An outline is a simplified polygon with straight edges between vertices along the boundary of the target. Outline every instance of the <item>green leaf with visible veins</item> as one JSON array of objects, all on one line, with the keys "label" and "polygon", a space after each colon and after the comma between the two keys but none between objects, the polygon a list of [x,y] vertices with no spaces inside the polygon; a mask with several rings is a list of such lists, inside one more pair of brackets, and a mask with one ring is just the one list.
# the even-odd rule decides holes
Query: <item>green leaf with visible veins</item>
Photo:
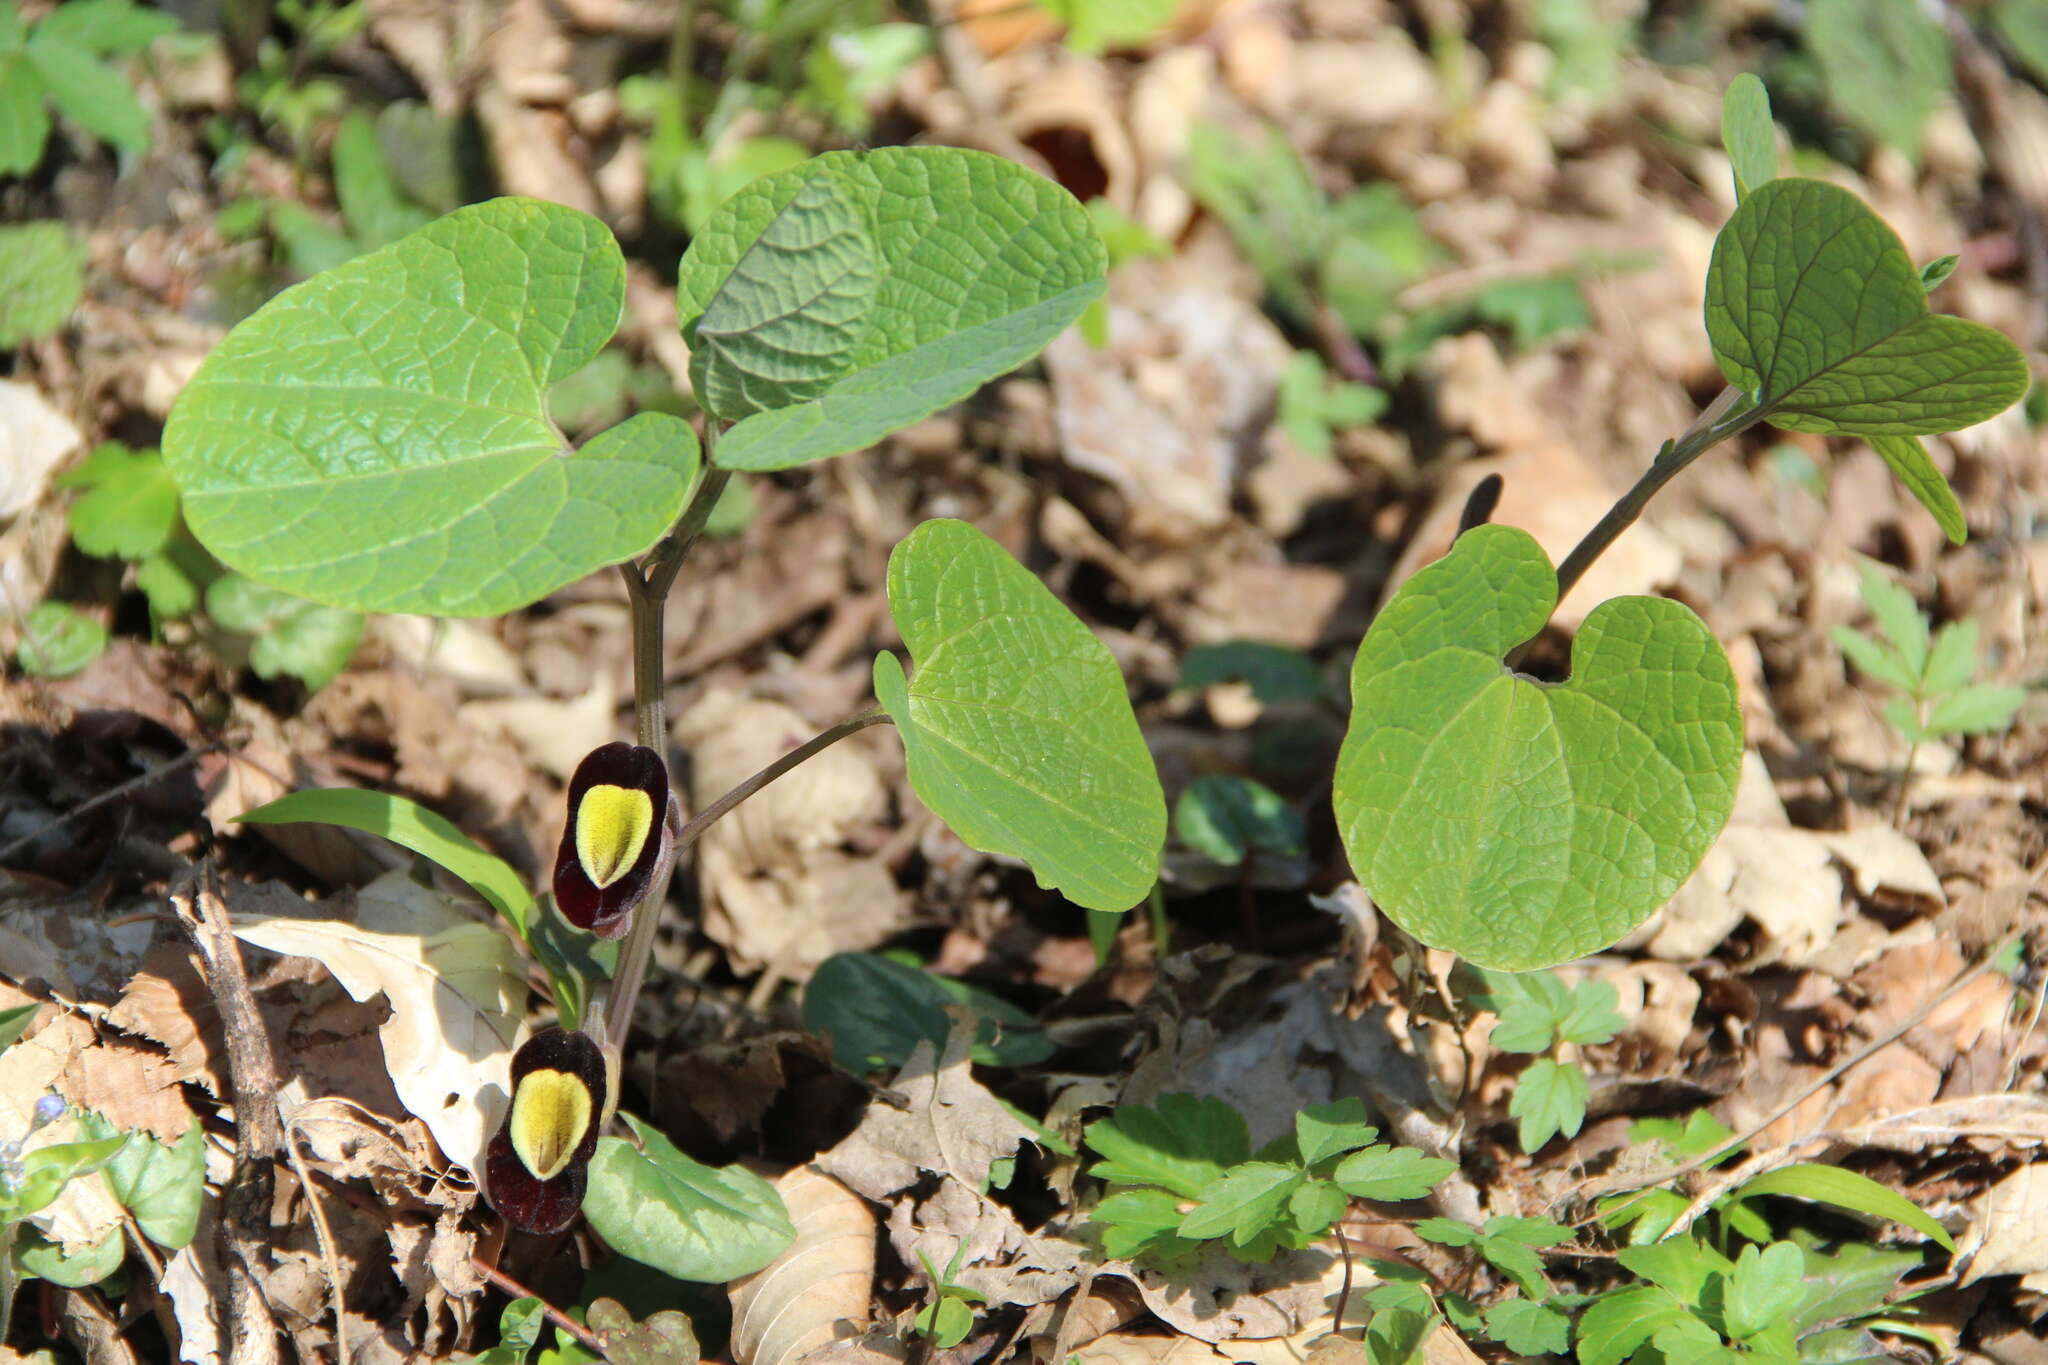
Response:
[{"label": "green leaf with visible veins", "polygon": [[1723,95],[1721,132],[1724,149],[1729,157],[1738,201],[1776,176],[1778,162],[1775,126],[1772,119],[1769,96],[1760,78],[1746,72],[1736,75]]},{"label": "green leaf with visible veins", "polygon": [[1090,1174],[1116,1184],[1157,1186],[1183,1198],[1194,1199],[1229,1166],[1244,1162],[1251,1152],[1245,1119],[1229,1104],[1219,1099],[1175,1093],[1161,1096],[1155,1106],[1120,1105],[1110,1117],[1091,1123],[1084,1132],[1084,1143],[1105,1160],[1091,1168]]},{"label": "green leaf with visible veins", "polygon": [[22,51],[27,61],[34,67],[46,92],[61,114],[101,140],[128,150],[140,150],[148,146],[150,117],[121,72],[97,59],[88,49],[48,32],[47,26],[38,26]]},{"label": "green leaf with visible veins", "polygon": [[1782,428],[1809,432],[1896,435],[1948,431],[1986,420],[2021,398],[2029,381],[2024,357],[2001,333],[1980,324],[1930,312],[1917,272],[1894,231],[1847,190],[1814,180],[1782,179],[1760,186],[1743,201],[1716,239],[1706,284],[1705,320],[1717,360],[1730,382],[1753,396],[1761,415]]},{"label": "green leaf with visible veins", "polygon": [[1103,289],[1107,255],[1085,209],[1059,186],[1000,157],[955,148],[908,147],[825,154],[751,184],[727,201],[691,243],[679,267],[678,304],[700,397],[715,415],[738,421],[717,444],[718,464],[747,471],[785,468],[861,448],[966,396],[984,382],[1024,362],[1073,321]]},{"label": "green leaf with visible veins", "polygon": [[172,409],[162,444],[193,532],[214,554],[245,575],[315,601],[361,610],[488,616],[522,606],[593,570],[644,551],[674,522],[698,470],[697,442],[686,422],[661,414],[642,414],[570,451],[546,416],[548,386],[587,363],[617,327],[624,296],[623,258],[605,225],[575,209],[508,197],[458,210],[395,242],[287,290],[233,330],[208,359]]},{"label": "green leaf with visible veins", "polygon": [[1144,899],[1157,879],[1167,820],[1164,796],[1116,663],[1107,649],[1041,582],[993,541],[963,521],[927,521],[896,547],[889,561],[887,591],[895,623],[918,668],[911,684],[894,653],[878,654],[874,667],[876,694],[900,731],[914,791],[969,845],[981,851],[1022,858],[1042,885],[1091,910],[1124,911]]},{"label": "green leaf with visible veins", "polygon": [[601,1137],[588,1167],[588,1191],[582,1208],[590,1226],[617,1251],[681,1280],[720,1284],[768,1266],[793,1240],[796,1234],[780,1195],[765,1179],[737,1164],[715,1169],[698,1163],[676,1148],[663,1134],[628,1114],[620,1114],[641,1145],[615,1137]]},{"label": "green leaf with visible veins", "polygon": [[1571,681],[1549,686],[1507,670],[1502,656],[1540,631],[1555,602],[1555,573],[1535,539],[1513,527],[1481,526],[1460,537],[1449,554],[1412,577],[1375,619],[1354,661],[1352,717],[1335,778],[1334,806],[1351,865],[1379,906],[1416,937],[1485,966],[1519,970],[1562,962],[1613,943],[1664,903],[1696,866],[1728,818],[1742,751],[1742,723],[1732,672],[1712,632],[1686,607],[1665,599],[1624,597],[1600,604],[1577,632]]},{"label": "green leaf with visible veins", "polygon": [[[73,244],[62,222],[38,221],[0,228],[0,348],[12,348],[26,341],[47,335],[64,326],[83,293],[82,251]],[[5,96],[0,94],[0,125],[5,121]],[[5,60],[0,60],[0,82],[7,79]]]},{"label": "green leaf with visible veins", "polygon": [[1574,1063],[1562,1063],[1547,1057],[1536,1060],[1519,1075],[1508,1112],[1519,1121],[1519,1139],[1523,1152],[1533,1154],[1555,1135],[1575,1137],[1583,1123],[1589,1095],[1588,1081],[1583,1069]]},{"label": "green leaf with visible veins", "polygon": [[1235,1167],[1203,1189],[1196,1207],[1183,1216],[1178,1235],[1192,1240],[1228,1236],[1234,1245],[1244,1246],[1276,1223],[1306,1177],[1298,1167],[1251,1161]]}]

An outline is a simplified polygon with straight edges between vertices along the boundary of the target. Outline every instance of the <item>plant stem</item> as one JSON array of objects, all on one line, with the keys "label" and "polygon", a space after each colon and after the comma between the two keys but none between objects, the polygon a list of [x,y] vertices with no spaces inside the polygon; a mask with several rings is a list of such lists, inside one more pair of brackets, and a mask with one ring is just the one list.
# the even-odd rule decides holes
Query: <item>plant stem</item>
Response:
[{"label": "plant stem", "polygon": [[[619,565],[628,592],[631,616],[637,743],[667,757],[664,644],[666,599],[676,577],[729,480],[731,472],[712,464],[719,428],[714,418],[705,428],[703,472],[691,500],[672,529],[638,561]],[[621,1051],[672,876],[672,870],[656,878],[636,910],[609,989],[585,1013],[593,1037],[615,1063]]]},{"label": "plant stem", "polygon": [[600,1336],[566,1314],[500,1269],[474,1254],[471,1258],[473,1268],[496,1288],[516,1299],[531,1298],[539,1303],[544,1317],[564,1333],[573,1337],[594,1351],[603,1352],[604,1342]]},{"label": "plant stem", "polygon": [[1650,498],[1689,464],[1714,445],[1737,434],[1761,420],[1762,413],[1754,408],[1738,408],[1732,416],[1724,415],[1742,399],[1739,389],[1725,388],[1686,432],[1660,449],[1651,466],[1567,556],[1557,569],[1558,597],[1560,602],[1600,555],[1637,519]]},{"label": "plant stem", "polygon": [[[1681,437],[1665,443],[1643,475],[1596,524],[1557,567],[1557,600],[1559,604],[1595,561],[1636,520],[1651,497],[1706,450],[1761,420],[1764,413],[1754,407],[1739,408],[1730,416],[1742,396],[1740,391],[1728,386],[1707,407]],[[1509,653],[1505,661],[1509,669],[1517,668],[1534,643],[1534,636]]]},{"label": "plant stem", "polygon": [[[604,1038],[608,1047],[621,1050],[632,1022],[632,1012],[644,980],[656,919],[667,888],[666,878],[657,881],[635,914],[635,920],[621,955],[604,1013]],[[891,718],[878,709],[847,720],[819,734],[726,792],[682,826],[675,837],[674,850],[678,860],[715,821],[770,783],[839,740]]]}]

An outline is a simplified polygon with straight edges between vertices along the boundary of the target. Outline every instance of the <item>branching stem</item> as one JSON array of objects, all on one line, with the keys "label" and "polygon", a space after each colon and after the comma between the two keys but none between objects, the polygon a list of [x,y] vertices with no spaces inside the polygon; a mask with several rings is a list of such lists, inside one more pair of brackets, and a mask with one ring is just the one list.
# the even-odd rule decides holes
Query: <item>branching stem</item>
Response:
[{"label": "branching stem", "polygon": [[[1593,564],[1637,519],[1652,496],[1709,448],[1755,425],[1765,415],[1760,408],[1741,405],[1742,393],[1733,387],[1725,388],[1681,436],[1664,444],[1648,469],[1557,566],[1557,599],[1560,603]],[[1509,668],[1517,667],[1534,641],[1524,643],[1506,657]]]}]

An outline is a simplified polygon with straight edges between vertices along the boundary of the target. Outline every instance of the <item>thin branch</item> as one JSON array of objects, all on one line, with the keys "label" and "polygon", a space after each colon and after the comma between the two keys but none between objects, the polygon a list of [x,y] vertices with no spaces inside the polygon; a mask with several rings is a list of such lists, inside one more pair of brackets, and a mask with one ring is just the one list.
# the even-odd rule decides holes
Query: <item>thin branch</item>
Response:
[{"label": "thin branch", "polygon": [[1846,1073],[1899,1040],[1967,986],[1988,971],[2013,940],[2008,938],[1982,954],[1977,962],[1957,974],[1945,987],[1922,1003],[1906,1017],[1821,1074],[1812,1083],[1784,1101],[1748,1129],[1708,1152],[1668,1170],[1612,1176],[1591,1182],[1581,1188],[1580,1195],[1589,1202],[1611,1194],[1659,1185],[1708,1167],[1747,1145],[1773,1124]]},{"label": "thin branch", "polygon": [[136,776],[85,801],[44,824],[0,847],[0,865],[4,863],[43,837],[100,808],[154,783],[220,748],[217,742],[188,750],[178,757],[156,765]]},{"label": "thin branch", "polygon": [[[877,710],[857,716],[819,734],[729,790],[684,824],[674,837],[674,852],[678,860],[714,822],[773,781],[833,744],[864,729],[889,721],[887,713]],[[656,893],[665,893],[665,884],[656,885],[635,913],[637,918],[621,955],[611,992],[604,1009],[606,1046],[621,1049],[631,1024],[633,1008],[643,981],[652,941],[652,927],[661,905]]]},{"label": "thin branch", "polygon": [[573,1337],[590,1349],[602,1355],[606,1347],[603,1338],[558,1309],[509,1275],[476,1255],[471,1255],[472,1266],[495,1287],[516,1299],[533,1299],[539,1303],[544,1316],[561,1331]]}]

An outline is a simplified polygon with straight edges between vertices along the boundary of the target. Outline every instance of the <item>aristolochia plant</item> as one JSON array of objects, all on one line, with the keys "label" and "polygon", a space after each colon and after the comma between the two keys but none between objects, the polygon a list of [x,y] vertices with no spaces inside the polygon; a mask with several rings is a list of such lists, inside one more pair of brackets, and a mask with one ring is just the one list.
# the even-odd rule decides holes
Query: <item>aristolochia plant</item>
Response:
[{"label": "aristolochia plant", "polygon": [[[509,198],[462,209],[283,294],[230,333],[175,405],[162,448],[193,533],[246,578],[337,608],[464,615],[511,611],[605,565],[619,564],[633,607],[637,744],[604,745],[576,775],[553,881],[555,911],[539,907],[511,869],[417,807],[370,793],[299,793],[247,818],[332,820],[381,833],[451,868],[504,914],[548,972],[560,1026],[493,1060],[509,1101],[484,1174],[501,1213],[528,1230],[558,1229],[582,1212],[618,1250],[683,1278],[726,1279],[767,1263],[793,1235],[772,1189],[746,1170],[703,1168],[628,1115],[635,1141],[608,1134],[620,1056],[674,861],[731,806],[828,745],[873,723],[897,726],[917,794],[973,847],[1024,860],[1043,883],[1090,910],[1123,913],[1157,880],[1167,808],[1118,670],[1105,647],[1011,556],[963,522],[929,521],[895,548],[886,587],[912,670],[888,652],[874,660],[877,709],[830,728],[682,823],[667,790],[661,639],[665,596],[733,470],[783,469],[869,445],[1031,357],[1102,294],[1106,253],[1085,211],[1061,189],[998,157],[939,147],[822,155],[739,191],[696,236],[679,266],[678,301],[706,438],[676,417],[642,413],[571,448],[546,415],[546,389],[593,357],[620,321],[625,273],[617,245],[598,221],[560,206]],[[1555,570],[1525,532],[1480,525],[1400,589],[1357,651],[1351,722],[1333,787],[1338,826],[1360,882],[1414,936],[1493,968],[1534,969],[1606,946],[1641,921],[1688,877],[1728,818],[1743,741],[1736,689],[1723,651],[1694,613],[1669,600],[1628,597],[1599,605],[1579,631],[1570,681],[1542,685],[1512,667],[1562,597],[1668,479],[1710,447],[1758,423],[1868,439],[1954,539],[1965,533],[1960,509],[1916,437],[1985,420],[2020,397],[2027,373],[2017,350],[1992,330],[1927,309],[1940,270],[1916,271],[1895,235],[1849,192],[1811,180],[1774,180],[1774,132],[1760,85],[1745,77],[1731,90],[1724,125],[1741,204],[1717,241],[1707,285],[1706,326],[1730,387]],[[1334,1186],[1317,1194],[1316,1217],[1342,1205]]]},{"label": "aristolochia plant", "polygon": [[1353,710],[1332,799],[1351,864],[1383,910],[1419,939],[1489,967],[1520,970],[1549,966],[1608,945],[1644,920],[1690,875],[1728,819],[1743,743],[1733,675],[1719,645],[1694,613],[1669,599],[1621,598],[1596,606],[1576,636],[1571,680],[1552,687],[1516,674],[1509,665],[1595,558],[1638,516],[1651,495],[1707,449],[1763,421],[1791,430],[1864,438],[1956,542],[1967,533],[1960,507],[1918,437],[1983,422],[2021,398],[2029,379],[2022,355],[2004,336],[1982,325],[1931,312],[1925,295],[1953,260],[1917,271],[1894,232],[1848,191],[1815,180],[1775,179],[1775,133],[1761,82],[1743,75],[1730,87],[1722,121],[1740,205],[1717,237],[1707,276],[1704,323],[1729,387],[1687,432],[1663,446],[1644,475],[1556,570],[1523,532],[1481,526],[1405,584],[1375,621],[1358,653],[1352,677]]},{"label": "aristolochia plant", "polygon": [[731,806],[830,742],[889,720],[902,732],[914,789],[973,846],[1026,860],[1044,883],[1091,910],[1124,911],[1155,884],[1166,827],[1165,801],[1113,658],[1043,585],[982,534],[960,522],[928,522],[892,555],[887,592],[915,672],[885,653],[874,666],[881,709],[832,728],[682,824],[667,788],[661,642],[665,595],[733,470],[783,469],[862,447],[957,400],[1033,355],[1102,293],[1106,254],[1085,210],[1059,187],[995,156],[938,147],[824,155],[741,190],[694,239],[679,268],[679,307],[706,438],[674,416],[642,413],[571,448],[545,410],[548,386],[584,366],[613,334],[623,309],[624,259],[601,222],[556,204],[506,198],[459,210],[282,294],[228,335],[173,407],[162,447],[192,532],[228,565],[253,580],[348,610],[470,615],[511,611],[605,565],[620,564],[633,606],[638,743],[604,745],[577,772],[552,883],[554,911],[539,907],[511,870],[439,819],[396,798],[370,793],[298,793],[247,818],[334,821],[380,833],[451,868],[503,912],[548,972],[561,1027],[530,1038],[503,1071],[504,1121],[488,1150],[487,1190],[509,1220],[532,1231],[557,1231],[582,1211],[619,1250],[684,1278],[725,1279],[766,1263],[791,1235],[772,1190],[748,1171],[704,1169],[630,1117],[638,1142],[602,1134],[617,1099],[618,1062],[674,859]]}]

